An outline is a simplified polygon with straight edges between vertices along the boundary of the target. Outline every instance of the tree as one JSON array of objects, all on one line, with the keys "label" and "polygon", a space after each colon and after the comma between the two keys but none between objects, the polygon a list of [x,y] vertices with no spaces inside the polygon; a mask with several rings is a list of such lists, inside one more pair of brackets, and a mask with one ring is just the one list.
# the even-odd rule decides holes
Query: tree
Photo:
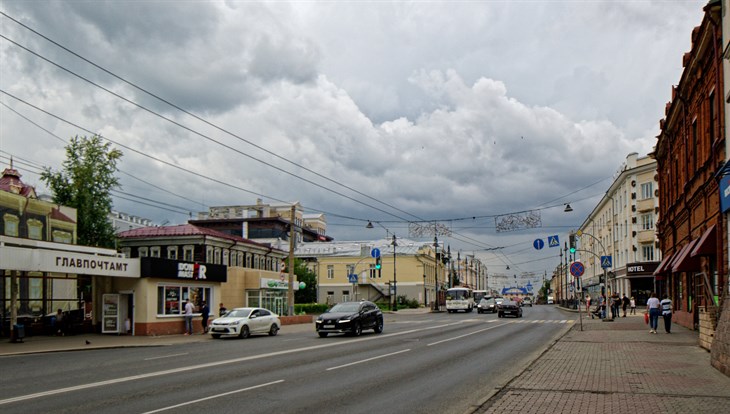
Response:
[{"label": "tree", "polygon": [[299,282],[304,282],[306,286],[302,290],[301,288],[295,292],[295,302],[300,304],[305,303],[317,303],[317,279],[316,274],[307,267],[305,262],[299,259],[295,259],[294,273],[296,276]]},{"label": "tree", "polygon": [[82,245],[114,248],[115,235],[113,226],[107,217],[112,207],[111,190],[120,186],[115,173],[117,169],[116,164],[123,154],[120,150],[112,148],[110,143],[104,143],[99,135],[95,135],[90,138],[77,136],[72,138],[66,148],[66,159],[61,170],[54,172],[48,167],[44,168],[40,178],[52,189],[54,203],[76,208],[78,221],[77,226],[77,242]]}]

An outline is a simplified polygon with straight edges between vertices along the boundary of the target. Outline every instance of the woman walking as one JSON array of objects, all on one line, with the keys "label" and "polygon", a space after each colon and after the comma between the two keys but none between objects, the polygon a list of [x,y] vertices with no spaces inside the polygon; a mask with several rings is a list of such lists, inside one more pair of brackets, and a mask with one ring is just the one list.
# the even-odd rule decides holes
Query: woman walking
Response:
[{"label": "woman walking", "polygon": [[646,311],[649,315],[650,333],[656,334],[656,331],[658,323],[658,318],[661,313],[661,305],[659,300],[656,296],[656,293],[652,293],[651,296],[647,302],[647,309]]}]

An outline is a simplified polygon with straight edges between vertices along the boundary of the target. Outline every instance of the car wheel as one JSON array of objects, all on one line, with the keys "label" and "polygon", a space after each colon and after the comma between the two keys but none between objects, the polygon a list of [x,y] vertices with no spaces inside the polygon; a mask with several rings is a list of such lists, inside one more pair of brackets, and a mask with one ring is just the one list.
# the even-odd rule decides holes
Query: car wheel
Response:
[{"label": "car wheel", "polygon": [[272,324],[268,334],[270,335],[268,336],[276,336],[279,330],[278,326],[274,323],[275,324]]},{"label": "car wheel", "polygon": [[213,339],[218,339],[222,336],[219,334],[213,334],[211,335]]},{"label": "car wheel", "polygon": [[246,325],[243,325],[239,334],[239,338],[240,338],[244,339],[249,337],[250,335],[250,331],[248,326]]},{"label": "car wheel", "polygon": [[374,328],[374,332],[378,334],[383,332],[384,325],[383,320],[384,319],[378,319]]},{"label": "car wheel", "polygon": [[354,327],[352,334],[354,336],[360,336],[362,332],[362,327],[360,323],[358,321]]},{"label": "car wheel", "polygon": [[319,337],[324,338],[328,336],[328,333],[326,332],[318,332]]}]

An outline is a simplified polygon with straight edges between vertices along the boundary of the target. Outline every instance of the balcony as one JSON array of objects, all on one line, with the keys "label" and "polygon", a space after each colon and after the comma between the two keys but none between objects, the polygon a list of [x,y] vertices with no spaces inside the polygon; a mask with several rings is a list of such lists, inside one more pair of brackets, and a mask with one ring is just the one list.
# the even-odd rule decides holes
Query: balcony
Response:
[{"label": "balcony", "polygon": [[655,204],[655,200],[652,198],[647,198],[649,199],[638,200],[636,204],[637,212],[642,213],[640,212],[645,212],[649,211],[654,210]]}]

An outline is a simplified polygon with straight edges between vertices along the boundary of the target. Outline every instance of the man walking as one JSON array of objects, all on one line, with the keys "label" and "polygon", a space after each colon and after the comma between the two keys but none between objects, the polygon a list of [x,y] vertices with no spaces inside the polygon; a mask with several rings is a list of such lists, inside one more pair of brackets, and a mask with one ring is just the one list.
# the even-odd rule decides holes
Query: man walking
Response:
[{"label": "man walking", "polygon": [[208,331],[208,323],[209,315],[210,311],[208,306],[205,301],[202,301],[200,310],[202,319],[203,334],[207,333]]},{"label": "man walking", "polygon": [[630,303],[630,301],[626,294],[623,294],[622,303],[623,317],[626,317],[627,313],[627,309]]},{"label": "man walking", "polygon": [[672,302],[669,298],[667,294],[665,294],[662,301],[660,302],[662,314],[664,321],[665,333],[670,334],[671,333],[672,313]]},{"label": "man walking", "polygon": [[194,305],[187,298],[186,303],[184,310],[185,326],[185,335],[192,335],[193,331],[193,321]]}]

